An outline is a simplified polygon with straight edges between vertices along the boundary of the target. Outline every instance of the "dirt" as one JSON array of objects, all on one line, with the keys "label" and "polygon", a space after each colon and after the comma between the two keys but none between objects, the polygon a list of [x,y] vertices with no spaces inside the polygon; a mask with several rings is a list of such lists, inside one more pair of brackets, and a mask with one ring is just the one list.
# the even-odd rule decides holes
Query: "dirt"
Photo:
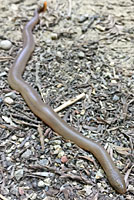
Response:
[{"label": "dirt", "polygon": [[[134,137],[134,68],[134,19],[133,15],[134,11],[134,1],[130,0],[126,1],[108,1],[104,0],[100,1],[86,0],[62,1],[58,0],[48,1],[48,9],[46,13],[40,15],[40,22],[33,31],[36,44],[35,50],[31,58],[26,67],[23,77],[41,95],[42,99],[54,109],[71,99],[85,92],[85,97],[71,105],[60,111],[59,115],[65,119],[70,125],[86,136],[98,142],[104,146],[110,154],[115,164],[124,176],[127,186],[127,192],[122,195],[117,193],[110,185],[99,163],[90,152],[86,152],[69,141],[65,140],[54,132],[32,113],[19,93],[11,89],[7,80],[9,70],[18,52],[22,47],[22,31],[25,24],[32,18],[34,11],[42,2],[31,0],[19,1],[21,0],[4,1],[0,0],[0,42],[4,40],[8,40],[13,44],[9,50],[0,49],[0,161],[0,198],[10,200],[30,200],[72,199],[76,200],[83,199],[88,200],[92,199],[97,200],[130,200],[134,199],[134,155],[133,151]],[[41,140],[42,135],[45,139]],[[42,148],[44,142],[44,151]]]}]

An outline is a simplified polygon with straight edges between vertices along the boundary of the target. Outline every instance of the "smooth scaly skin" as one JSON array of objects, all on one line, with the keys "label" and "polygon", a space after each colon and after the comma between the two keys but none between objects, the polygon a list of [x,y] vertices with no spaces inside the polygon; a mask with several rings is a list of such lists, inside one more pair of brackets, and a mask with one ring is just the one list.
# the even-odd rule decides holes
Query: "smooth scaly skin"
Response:
[{"label": "smooth scaly skin", "polygon": [[123,177],[115,166],[112,160],[106,150],[99,144],[90,139],[87,138],[71,127],[54,112],[53,109],[43,102],[40,97],[35,90],[31,87],[22,79],[22,75],[25,68],[26,64],[30,57],[34,49],[35,44],[34,43],[34,39],[32,34],[32,30],[34,26],[38,23],[39,19],[39,13],[43,11],[44,9],[45,8],[41,8],[37,10],[36,9],[34,17],[26,24],[26,25],[23,32],[23,39],[24,41],[23,48],[20,52],[15,60],[15,61],[9,72],[8,79],[8,81],[11,87],[16,90],[20,92],[26,102],[35,115],[36,115],[56,132],[62,136],[66,139],[72,141],[79,146],[84,149],[92,153],[97,159],[99,161],[107,176],[109,181],[113,187],[117,192],[122,194],[126,192],[126,186]]}]

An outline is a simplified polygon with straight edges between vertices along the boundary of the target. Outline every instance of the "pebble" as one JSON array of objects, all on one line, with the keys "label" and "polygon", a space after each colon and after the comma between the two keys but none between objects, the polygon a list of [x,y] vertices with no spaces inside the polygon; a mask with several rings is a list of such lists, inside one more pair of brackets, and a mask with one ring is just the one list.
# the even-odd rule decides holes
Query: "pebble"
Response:
[{"label": "pebble", "polygon": [[29,159],[32,153],[31,150],[27,149],[22,155],[21,157],[27,159],[28,157]]},{"label": "pebble", "polygon": [[113,79],[114,80],[111,80],[112,85],[113,84],[117,84],[117,81]]},{"label": "pebble", "polygon": [[18,141],[18,137],[15,135],[13,135],[12,138],[12,140],[16,141],[17,139]]},{"label": "pebble", "polygon": [[132,79],[134,79],[134,75],[132,75]]},{"label": "pebble", "polygon": [[85,15],[80,16],[78,20],[79,23],[82,23],[87,20],[89,16],[87,15],[89,14],[85,14]]},{"label": "pebble", "polygon": [[5,71],[0,73],[0,77],[3,77],[7,75],[7,73]]},{"label": "pebble", "polygon": [[76,161],[76,166],[80,168],[85,168],[84,163],[83,165],[83,160],[80,160]]},{"label": "pebble", "polygon": [[4,102],[10,105],[14,103],[13,99],[9,97],[6,97],[4,100]]},{"label": "pebble", "polygon": [[4,49],[5,50],[9,50],[11,48],[12,44],[9,40],[2,40],[0,43],[0,48]]},{"label": "pebble", "polygon": [[46,142],[44,143],[48,143],[49,141],[49,139],[47,138],[43,140]]},{"label": "pebble", "polygon": [[45,157],[44,153],[43,155],[40,156],[41,159],[44,159]]},{"label": "pebble", "polygon": [[18,140],[21,144],[24,140],[24,138],[19,138]]},{"label": "pebble", "polygon": [[50,178],[46,178],[45,180],[44,178],[44,182],[46,186],[50,186],[51,182],[51,179]]},{"label": "pebble", "polygon": [[[58,149],[62,147],[60,145],[55,143],[57,145],[54,145],[54,149]],[[56,140],[55,139],[55,141],[56,141]],[[57,141],[57,143],[58,143],[58,142]]]},{"label": "pebble", "polygon": [[59,166],[60,163],[61,165],[61,160],[58,158],[56,158],[55,161],[55,166]]},{"label": "pebble", "polygon": [[19,187],[18,190],[18,191],[20,195],[24,195],[25,191],[24,193],[24,188],[23,187]]},{"label": "pebble", "polygon": [[51,39],[47,39],[46,37],[45,42],[47,45],[51,44]]},{"label": "pebble", "polygon": [[134,186],[132,185],[128,185],[128,191],[131,191],[133,194],[134,190]]},{"label": "pebble", "polygon": [[57,88],[61,88],[63,85],[64,84],[60,83],[57,85]]},{"label": "pebble", "polygon": [[119,100],[119,96],[115,95],[113,97],[113,101],[115,101],[115,102]]},{"label": "pebble", "polygon": [[62,149],[60,145],[54,145],[55,151],[54,149],[54,154],[58,154],[58,158],[60,158],[64,155],[64,151]]},{"label": "pebble", "polygon": [[49,164],[49,163],[48,159],[43,159],[39,161],[39,164],[43,166],[45,166]]},{"label": "pebble", "polygon": [[95,178],[98,179],[100,179],[104,177],[104,173],[102,169],[99,169],[96,174]]},{"label": "pebble", "polygon": [[59,154],[62,150],[61,148],[57,148],[53,153],[55,154]]},{"label": "pebble", "polygon": [[96,72],[100,72],[101,70],[100,66],[99,68],[98,66],[96,69]]},{"label": "pebble", "polygon": [[83,53],[81,50],[78,54],[78,57],[82,59],[83,58],[85,57],[84,51]]},{"label": "pebble", "polygon": [[35,135],[31,135],[31,137],[34,141],[36,139]]},{"label": "pebble", "polygon": [[63,157],[65,153],[63,153],[65,152],[61,150],[58,154],[58,158],[59,158]]},{"label": "pebble", "polygon": [[101,188],[102,186],[102,184],[101,183],[97,183],[98,188]]},{"label": "pebble", "polygon": [[12,119],[6,116],[2,116],[2,119],[6,122],[15,127],[16,127],[18,126],[14,123],[12,122],[14,121],[10,120]]},{"label": "pebble", "polygon": [[65,145],[68,147],[71,147],[73,145],[69,142],[68,141]]},{"label": "pebble", "polygon": [[41,179],[38,183],[38,187],[50,186],[51,182],[51,179],[50,178],[46,178],[46,180],[45,178],[43,182]]},{"label": "pebble", "polygon": [[85,110],[83,108],[80,114],[83,115],[85,114]]},{"label": "pebble", "polygon": [[7,156],[6,159],[6,160],[10,162],[11,161],[12,161],[11,157]]},{"label": "pebble", "polygon": [[52,41],[53,40],[57,40],[58,38],[58,34],[56,33],[52,33],[51,36]]},{"label": "pebble", "polygon": [[44,187],[45,186],[45,182],[41,180],[38,182],[38,187]]},{"label": "pebble", "polygon": [[66,163],[68,161],[67,156],[63,156],[62,155],[61,160],[62,163]]},{"label": "pebble", "polygon": [[26,142],[24,146],[27,147],[30,145],[30,142]]},{"label": "pebble", "polygon": [[114,67],[115,63],[116,62],[112,61],[110,62],[110,66]]},{"label": "pebble", "polygon": [[63,57],[62,53],[59,51],[56,53],[56,60],[59,62],[61,62],[61,60]]},{"label": "pebble", "polygon": [[3,102],[3,99],[1,97],[0,99],[0,104],[4,103]]},{"label": "pebble", "polygon": [[58,56],[61,60],[63,57],[63,53],[62,55],[61,51],[57,51],[56,56],[57,58]]},{"label": "pebble", "polygon": [[32,200],[36,200],[37,198],[37,193],[33,193],[31,194],[30,194],[29,198]]},{"label": "pebble", "polygon": [[17,96],[15,92],[16,91],[13,91],[8,93],[4,96],[7,97],[9,97],[13,99],[14,101],[17,97]]},{"label": "pebble", "polygon": [[[61,140],[55,140],[53,141],[53,144],[57,144],[55,145],[55,148],[60,147],[60,144],[61,144]],[[56,145],[58,145],[56,146]]]},{"label": "pebble", "polygon": [[90,195],[92,192],[92,186],[86,185],[85,184],[84,189],[87,195]]},{"label": "pebble", "polygon": [[18,169],[20,170],[15,171],[14,177],[15,175],[16,180],[19,180],[23,177],[24,173],[23,169]]}]

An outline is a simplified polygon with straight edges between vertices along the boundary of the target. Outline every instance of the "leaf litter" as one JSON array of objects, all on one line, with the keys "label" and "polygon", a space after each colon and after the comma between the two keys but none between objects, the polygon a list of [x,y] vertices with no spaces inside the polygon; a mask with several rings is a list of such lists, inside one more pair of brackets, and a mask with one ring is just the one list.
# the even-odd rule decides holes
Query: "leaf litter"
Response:
[{"label": "leaf litter", "polygon": [[[111,188],[106,177],[101,173],[101,168],[95,158],[90,153],[86,152],[70,142],[66,141],[55,133],[35,116],[29,109],[21,96],[17,93],[13,93],[7,82],[7,76],[9,68],[13,62],[18,50],[22,47],[22,35],[21,31],[25,23],[33,16],[33,12],[37,5],[34,0],[21,2],[17,0],[10,2],[6,0],[0,6],[3,11],[0,13],[1,17],[1,21],[0,40],[8,40],[13,44],[9,50],[1,49],[0,56],[0,79],[0,104],[1,108],[0,119],[0,138],[1,142],[0,147],[0,168],[1,172],[0,177],[0,198],[3,199],[66,199],[133,199],[134,191],[133,166],[134,120],[133,95],[134,89],[133,56],[134,51],[133,46],[134,35],[133,22],[133,1],[115,1],[109,2],[104,0],[100,2],[82,0],[74,1],[54,1],[48,3],[48,13],[42,15],[40,22],[35,28],[34,32],[36,43],[36,47],[32,57],[27,66],[24,77],[34,88],[38,90],[43,100],[55,109],[81,94],[86,96],[58,112],[67,122],[85,135],[101,143],[107,149],[117,166],[125,175],[125,180],[128,186],[127,194],[119,195]],[[100,173],[100,178],[96,179],[96,175]],[[6,101],[4,101],[6,97],[11,97]],[[56,144],[55,140],[62,141]],[[15,178],[16,174],[19,180]]]}]

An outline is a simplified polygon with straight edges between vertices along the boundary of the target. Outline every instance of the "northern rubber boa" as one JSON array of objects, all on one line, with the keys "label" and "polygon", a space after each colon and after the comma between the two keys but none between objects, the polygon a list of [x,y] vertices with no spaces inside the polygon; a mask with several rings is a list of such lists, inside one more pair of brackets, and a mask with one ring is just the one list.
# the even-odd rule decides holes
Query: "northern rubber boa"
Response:
[{"label": "northern rubber boa", "polygon": [[14,62],[14,63],[9,71],[8,80],[10,86],[17,91],[21,93],[22,96],[33,113],[41,119],[46,124],[49,126],[56,132],[60,135],[64,137],[64,138],[73,142],[83,149],[92,153],[97,159],[101,165],[105,172],[109,181],[113,187],[118,193],[122,194],[126,192],[126,187],[125,182],[123,177],[119,171],[115,166],[113,161],[107,152],[100,144],[96,142],[91,139],[87,138],[80,133],[76,130],[68,125],[64,120],[59,117],[57,113],[54,112],[52,108],[42,101],[41,98],[35,90],[21,78],[26,65],[33,51],[35,46],[34,39],[32,34],[32,30],[39,20],[39,13],[44,11],[46,8],[46,2],[45,2],[43,7],[41,7],[35,11],[34,17],[28,22],[24,28],[23,33],[23,47],[21,51],[19,53]]}]

